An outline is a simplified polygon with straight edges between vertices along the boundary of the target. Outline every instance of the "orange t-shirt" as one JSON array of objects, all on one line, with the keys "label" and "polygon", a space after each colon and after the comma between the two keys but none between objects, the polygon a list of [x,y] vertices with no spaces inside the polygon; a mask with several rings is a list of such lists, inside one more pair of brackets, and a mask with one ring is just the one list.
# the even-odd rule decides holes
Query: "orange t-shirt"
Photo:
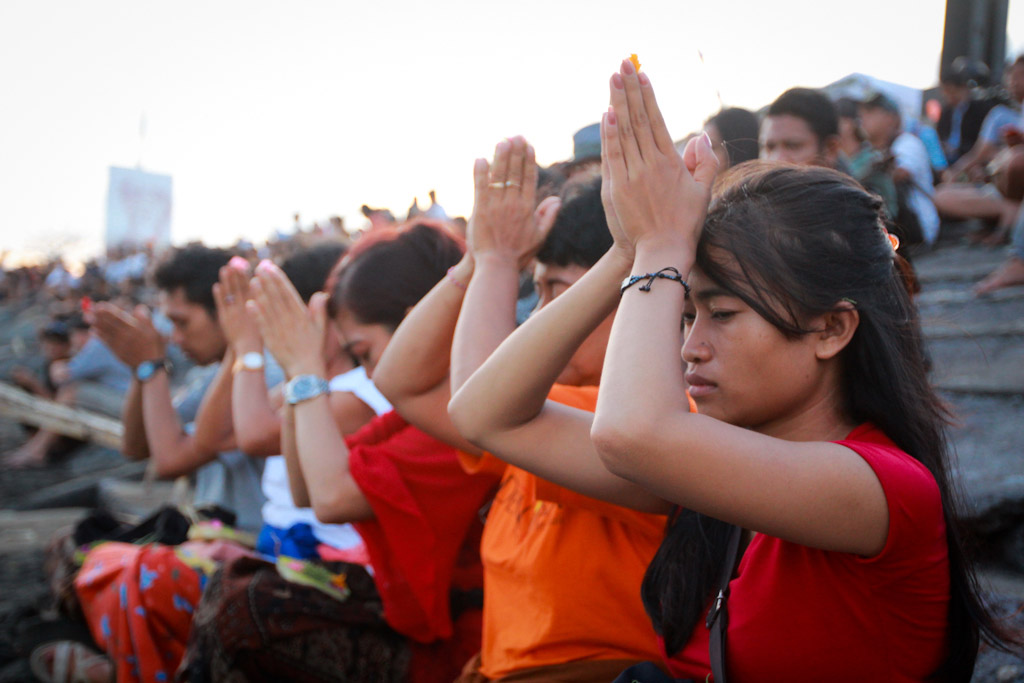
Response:
[{"label": "orange t-shirt", "polygon": [[[472,472],[504,467],[503,479],[485,522],[481,551],[484,573],[484,622],[480,672],[491,679],[524,669],[581,660],[619,659],[660,660],[655,633],[640,601],[641,580],[663,537],[666,517],[642,513],[583,496],[541,479],[515,466],[505,465],[488,453],[479,458],[460,452],[463,467]],[[596,408],[597,387],[554,386],[548,398],[576,408],[592,411]]]}]

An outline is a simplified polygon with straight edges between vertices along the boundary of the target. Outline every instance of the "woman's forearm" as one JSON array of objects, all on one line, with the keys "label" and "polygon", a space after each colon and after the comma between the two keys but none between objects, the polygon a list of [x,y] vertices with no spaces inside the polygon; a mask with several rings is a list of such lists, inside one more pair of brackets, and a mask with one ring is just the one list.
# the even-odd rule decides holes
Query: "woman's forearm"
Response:
[{"label": "woman's forearm", "polygon": [[217,452],[201,446],[192,435],[187,434],[172,401],[170,383],[167,373],[161,371],[142,385],[142,412],[148,446],[151,457],[153,470],[159,478],[170,478],[191,474],[203,465],[217,458]]},{"label": "woman's forearm", "polygon": [[282,454],[285,460],[290,490],[294,504],[299,508],[311,507],[311,503],[295,440],[295,422],[294,413],[291,406],[285,405],[282,409],[283,413],[281,417],[281,442]]},{"label": "woman's forearm", "polygon": [[213,451],[224,451],[233,449],[237,442],[233,435],[232,416],[232,367],[235,356],[229,347],[210,386],[204,395],[194,423],[194,438],[201,447]]},{"label": "woman's forearm", "polygon": [[145,459],[149,457],[149,451],[142,407],[142,385],[134,376],[122,405],[121,417],[124,428],[121,445],[121,450],[124,456],[133,460]]},{"label": "woman's forearm", "polygon": [[451,369],[450,373],[451,389],[453,394],[475,373],[501,343],[515,328],[515,308],[518,290],[519,267],[515,256],[502,256],[495,253],[486,253],[478,256],[473,277],[467,289],[451,346]]},{"label": "woman's forearm", "polygon": [[256,457],[265,457],[281,453],[281,421],[277,412],[271,404],[263,371],[241,369],[233,376],[232,409],[235,438],[240,449],[248,455]]},{"label": "woman's forearm", "polygon": [[465,383],[451,401],[450,410],[458,428],[485,440],[488,433],[512,429],[530,420],[541,410],[552,386],[576,350],[589,334],[614,311],[618,300],[619,284],[629,267],[625,259],[610,251],[579,280],[515,331]]},{"label": "woman's forearm", "polygon": [[513,333],[465,384],[449,406],[454,421],[470,438],[496,456],[553,483],[589,497],[648,512],[664,513],[668,505],[643,489],[607,471],[589,438],[593,414],[547,400],[549,391],[579,345],[614,311],[618,296],[618,286],[629,265],[616,255],[607,255],[585,275]]},{"label": "woman's forearm", "polygon": [[352,477],[349,467],[349,451],[331,413],[327,395],[322,395],[293,406],[295,437],[299,463],[303,474],[311,505],[321,522],[341,523],[373,518],[373,510]]},{"label": "woman's forearm", "polygon": [[[685,289],[674,281],[655,280],[649,291],[640,291],[639,284],[624,292],[614,321],[604,364],[595,420],[595,432],[601,434],[618,433],[643,434],[643,425],[660,425],[664,413],[689,412],[680,354],[681,340],[680,328]],[[634,274],[653,273],[670,266],[682,273],[689,273],[694,256],[685,248],[673,248],[669,246],[639,245],[633,267]]]}]

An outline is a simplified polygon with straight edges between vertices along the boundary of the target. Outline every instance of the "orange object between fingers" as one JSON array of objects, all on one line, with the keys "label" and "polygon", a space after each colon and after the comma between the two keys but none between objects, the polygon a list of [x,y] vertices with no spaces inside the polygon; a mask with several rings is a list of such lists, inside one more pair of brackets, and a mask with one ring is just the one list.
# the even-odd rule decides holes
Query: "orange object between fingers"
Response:
[{"label": "orange object between fingers", "polygon": [[638,74],[640,72],[641,64],[636,53],[630,55],[629,59],[632,63],[635,70]]}]

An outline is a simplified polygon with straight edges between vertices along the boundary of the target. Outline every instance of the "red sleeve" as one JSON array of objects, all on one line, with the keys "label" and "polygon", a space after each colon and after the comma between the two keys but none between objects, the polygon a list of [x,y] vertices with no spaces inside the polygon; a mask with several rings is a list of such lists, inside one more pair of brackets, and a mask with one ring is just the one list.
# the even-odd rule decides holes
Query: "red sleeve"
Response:
[{"label": "red sleeve", "polygon": [[349,471],[374,510],[375,519],[355,524],[367,547],[388,623],[397,631],[421,643],[452,636],[452,626],[449,611],[449,597],[454,569],[467,533],[493,489],[494,477],[468,475],[460,466],[454,450],[403,422],[389,424],[390,429],[357,434],[350,442]]},{"label": "red sleeve", "polygon": [[859,454],[873,470],[885,493],[889,517],[889,528],[885,545],[880,553],[872,558],[855,558],[859,563],[884,564],[896,575],[902,566],[912,571],[919,567],[923,557],[926,563],[944,562],[947,551],[945,523],[940,492],[933,476],[924,465],[894,445],[878,430],[868,425],[854,431],[847,440],[838,442]]}]

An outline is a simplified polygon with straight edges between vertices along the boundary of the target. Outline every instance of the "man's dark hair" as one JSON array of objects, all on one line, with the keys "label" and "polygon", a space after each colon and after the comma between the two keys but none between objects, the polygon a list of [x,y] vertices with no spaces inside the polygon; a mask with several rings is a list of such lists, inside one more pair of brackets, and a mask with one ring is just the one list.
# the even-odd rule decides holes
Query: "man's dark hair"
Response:
[{"label": "man's dark hair", "polygon": [[70,332],[69,327],[65,321],[61,320],[52,320],[38,331],[40,340],[66,344],[70,342]]},{"label": "man's dark hair", "polygon": [[728,156],[730,166],[734,166],[740,163],[758,158],[759,152],[759,123],[755,114],[745,109],[734,107],[723,109],[708,119],[705,123],[714,125],[717,129]]},{"label": "man's dark hair", "polygon": [[844,96],[835,101],[835,105],[837,112],[839,118],[859,119],[859,112],[860,102],[854,98]]},{"label": "man's dark hair", "polygon": [[338,241],[327,241],[301,250],[288,257],[280,265],[281,269],[289,279],[298,292],[303,301],[308,303],[313,294],[324,289],[327,279],[334,267],[345,253],[346,245]]},{"label": "man's dark hair", "polygon": [[589,269],[602,257],[613,244],[613,239],[609,231],[600,194],[602,179],[598,178],[581,185],[570,183],[567,191],[563,193],[563,202],[554,224],[537,255],[537,260],[542,263],[560,266],[578,265]]},{"label": "man's dark hair", "polygon": [[216,309],[211,286],[219,280],[219,269],[227,263],[232,255],[228,250],[193,244],[176,250],[156,267],[153,273],[153,282],[158,289],[168,292],[183,288],[186,299],[190,302],[203,306],[213,318],[216,318]]},{"label": "man's dark hair", "polygon": [[560,193],[566,182],[566,178],[564,170],[565,164],[554,164],[546,168],[538,166],[537,194],[536,198],[538,202],[549,196],[553,196]]},{"label": "man's dark hair", "polygon": [[824,145],[827,139],[831,136],[838,135],[838,117],[835,106],[829,98],[821,91],[813,89],[797,87],[789,89],[780,95],[769,107],[767,113],[769,117],[787,115],[802,119],[806,122],[818,138],[819,147]]}]

